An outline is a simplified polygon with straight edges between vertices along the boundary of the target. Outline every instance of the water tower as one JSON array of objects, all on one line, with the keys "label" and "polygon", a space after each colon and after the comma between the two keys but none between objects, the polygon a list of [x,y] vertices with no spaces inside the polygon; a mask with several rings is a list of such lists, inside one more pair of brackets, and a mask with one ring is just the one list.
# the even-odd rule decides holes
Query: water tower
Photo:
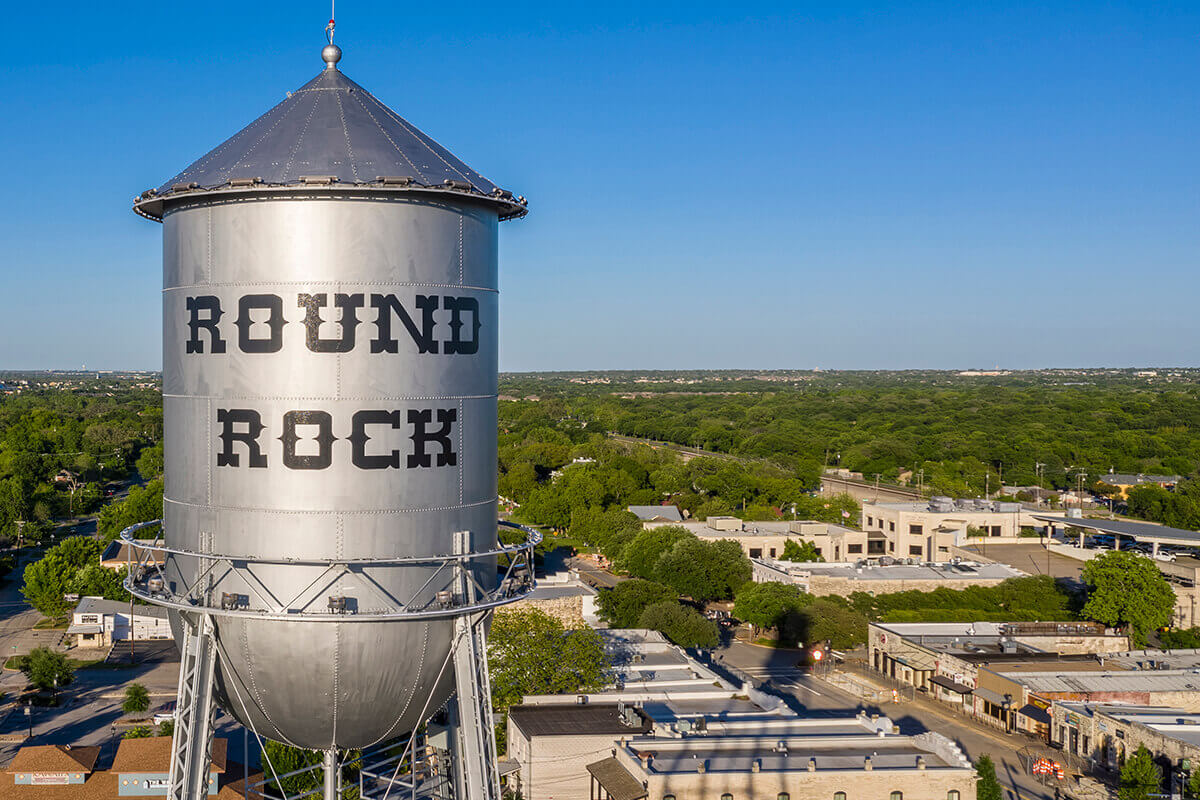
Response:
[{"label": "water tower", "polygon": [[499,221],[524,217],[526,201],[494,185],[342,73],[331,27],[322,71],[252,123],[158,188],[140,194],[134,211],[163,225],[163,386],[166,466],[161,538],[139,541],[129,583],[135,596],[169,608],[182,659],[170,797],[197,799],[207,775],[215,703],[260,736],[327,753],[327,773],[335,773],[337,749],[365,747],[410,733],[457,692],[459,731],[455,762],[462,797],[492,797],[497,790],[483,643],[489,611],[529,592],[535,533],[521,530],[520,544],[501,546],[497,534],[497,235]]}]

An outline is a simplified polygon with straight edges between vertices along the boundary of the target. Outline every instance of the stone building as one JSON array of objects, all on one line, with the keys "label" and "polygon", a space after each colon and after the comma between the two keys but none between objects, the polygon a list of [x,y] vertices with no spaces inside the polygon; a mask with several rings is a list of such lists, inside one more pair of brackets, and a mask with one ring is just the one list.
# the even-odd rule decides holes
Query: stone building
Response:
[{"label": "stone building", "polygon": [[588,765],[593,800],[640,800],[848,800],[967,800],[974,797],[976,775],[973,766],[950,740],[934,732],[916,736],[872,735],[865,730],[862,735],[820,736],[816,731],[809,735],[707,737],[691,736],[671,739],[632,737],[620,740],[609,757]]}]

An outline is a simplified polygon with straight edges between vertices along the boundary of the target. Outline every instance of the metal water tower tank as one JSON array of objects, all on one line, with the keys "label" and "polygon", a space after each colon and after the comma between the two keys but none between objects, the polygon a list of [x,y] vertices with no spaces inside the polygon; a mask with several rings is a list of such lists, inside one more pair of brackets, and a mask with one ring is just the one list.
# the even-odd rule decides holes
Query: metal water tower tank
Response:
[{"label": "metal water tower tank", "polygon": [[[525,546],[497,546],[497,230],[499,221],[525,216],[526,202],[495,186],[338,70],[341,50],[329,42],[322,72],[171,180],[134,200],[137,213],[163,223],[163,384],[166,457],[161,588],[134,581],[134,593],[168,607],[184,656],[183,675],[212,670],[215,699],[244,724],[272,739],[311,749],[358,748],[410,732],[447,700],[456,681],[449,661],[457,621],[520,597],[528,586]],[[181,705],[202,709],[204,698],[181,697]],[[498,574],[497,561],[517,568]]]}]

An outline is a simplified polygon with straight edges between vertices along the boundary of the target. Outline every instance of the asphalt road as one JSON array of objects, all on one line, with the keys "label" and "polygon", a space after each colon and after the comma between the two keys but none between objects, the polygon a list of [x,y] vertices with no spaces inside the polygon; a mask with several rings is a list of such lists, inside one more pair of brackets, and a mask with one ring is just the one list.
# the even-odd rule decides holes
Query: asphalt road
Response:
[{"label": "asphalt road", "polygon": [[852,715],[861,710],[887,715],[906,736],[934,730],[954,740],[972,761],[988,753],[996,764],[997,777],[1006,790],[1006,800],[1054,800],[1053,787],[1043,786],[1025,771],[1018,754],[1021,749],[1036,743],[1022,735],[1008,735],[969,722],[927,700],[874,705],[846,692],[795,666],[799,656],[798,651],[782,651],[737,642],[718,650],[715,655],[717,665],[731,665],[765,683],[769,689],[784,696],[798,712],[813,715]]}]

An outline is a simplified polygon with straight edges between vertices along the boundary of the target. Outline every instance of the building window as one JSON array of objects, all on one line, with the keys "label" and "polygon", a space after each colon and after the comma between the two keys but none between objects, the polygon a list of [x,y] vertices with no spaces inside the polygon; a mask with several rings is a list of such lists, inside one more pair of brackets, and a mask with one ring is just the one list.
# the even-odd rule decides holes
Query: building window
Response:
[{"label": "building window", "polygon": [[668,795],[664,795],[663,800],[676,800],[676,796],[674,794],[670,794]]},{"label": "building window", "polygon": [[894,552],[895,548],[894,542],[890,541],[888,543],[888,548],[889,552]]},{"label": "building window", "polygon": [[890,520],[888,524],[889,528],[889,532],[895,532],[895,522]]},{"label": "building window", "polygon": [[835,792],[833,796],[834,800],[846,800],[847,794],[843,791]]},{"label": "building window", "polygon": [[874,518],[869,516],[867,518],[867,526],[871,528],[874,524]]},{"label": "building window", "polygon": [[772,559],[776,557],[776,548],[770,548],[769,551],[769,555]]},{"label": "building window", "polygon": [[762,548],[753,548],[749,550],[749,557],[753,559],[758,559],[762,557]]},{"label": "building window", "polygon": [[[909,524],[909,535],[923,535],[923,526],[921,525]],[[897,800],[895,797],[893,800]]]},{"label": "building window", "polygon": [[922,546],[909,546],[909,555],[912,556],[918,556],[918,557],[922,555]]},{"label": "building window", "polygon": [[960,800],[960,792],[957,790],[949,790],[947,794],[947,800]]},{"label": "building window", "polygon": [[903,795],[901,791],[893,791],[890,795],[890,800],[903,800]]},{"label": "building window", "polygon": [[725,793],[721,795],[721,800],[733,800],[733,795],[730,793]]},{"label": "building window", "polygon": [[1002,530],[1001,526],[991,526],[991,535],[994,537],[1000,537],[1002,534]]},{"label": "building window", "polygon": [[863,544],[847,544],[847,553],[852,554],[861,554],[863,551]]},{"label": "building window", "polygon": [[786,792],[781,792],[777,794],[777,800],[790,800],[790,794]]}]

